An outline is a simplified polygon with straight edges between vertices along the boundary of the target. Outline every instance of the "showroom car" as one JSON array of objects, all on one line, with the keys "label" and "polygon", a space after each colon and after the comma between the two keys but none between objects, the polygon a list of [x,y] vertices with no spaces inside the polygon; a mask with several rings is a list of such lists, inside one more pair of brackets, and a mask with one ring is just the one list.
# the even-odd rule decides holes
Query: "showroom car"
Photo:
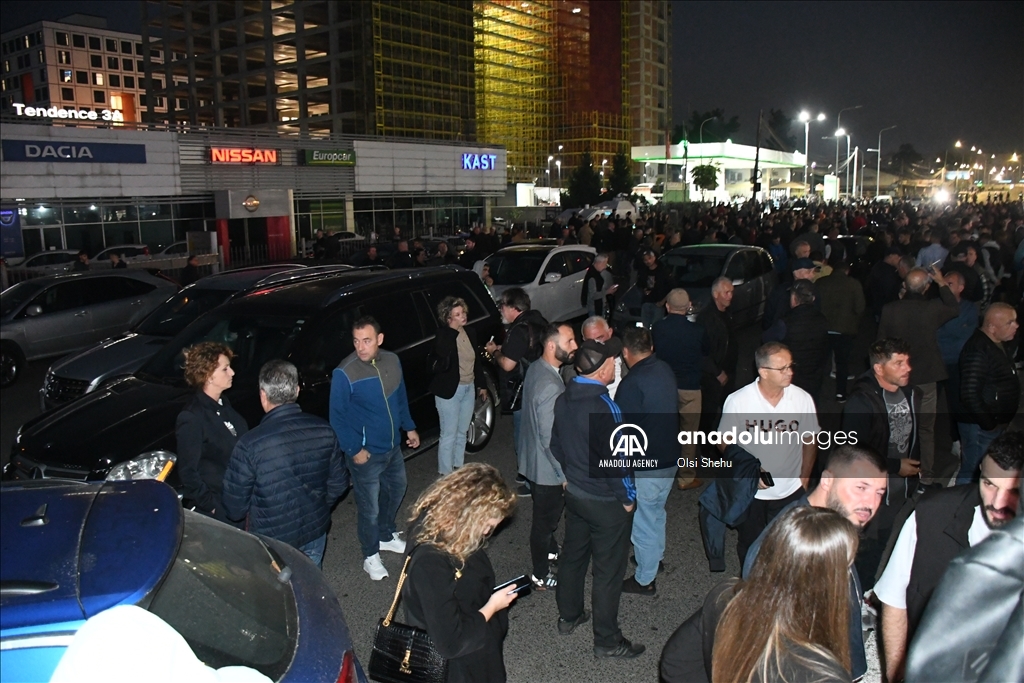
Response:
[{"label": "showroom car", "polygon": [[581,291],[586,272],[596,255],[596,250],[590,246],[574,245],[558,246],[554,244],[523,244],[504,247],[485,259],[493,284],[490,288],[495,300],[499,299],[504,291],[513,287],[520,287],[530,296],[532,309],[537,310],[550,322],[562,321],[585,315],[587,310],[581,303]]},{"label": "showroom car", "polygon": [[[256,670],[274,681],[305,683],[309,681],[366,682],[341,607],[319,568],[299,551],[282,542],[244,532],[182,508],[174,490],[154,480],[86,483],[53,480],[5,483],[0,489],[0,651],[0,681],[47,681],[86,620],[116,606],[135,605],[157,616],[182,636],[200,661],[213,669],[241,665]],[[102,671],[82,671],[82,680],[101,680]],[[145,670],[136,680],[146,680]]]}]

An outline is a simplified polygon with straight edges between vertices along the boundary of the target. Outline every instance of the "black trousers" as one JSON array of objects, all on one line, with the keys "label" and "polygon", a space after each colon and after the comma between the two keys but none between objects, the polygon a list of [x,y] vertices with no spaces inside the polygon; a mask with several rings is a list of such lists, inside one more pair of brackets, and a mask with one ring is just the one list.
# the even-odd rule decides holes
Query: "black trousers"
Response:
[{"label": "black trousers", "polygon": [[530,535],[530,550],[534,576],[542,580],[549,572],[548,554],[560,552],[555,535],[564,507],[564,488],[560,485],[542,485],[531,482],[533,509],[533,516]]},{"label": "black trousers", "polygon": [[849,362],[853,344],[855,340],[855,336],[829,333],[828,338],[830,350],[834,357],[836,369],[836,393],[844,396],[848,396],[847,389],[849,370]]},{"label": "black trousers", "polygon": [[584,610],[584,589],[587,569],[593,559],[592,605],[594,644],[599,647],[614,647],[621,643],[622,637],[617,620],[623,580],[626,568],[632,516],[619,502],[578,498],[566,492],[566,531],[559,562],[559,574],[556,595],[560,619],[571,620],[578,618]]},{"label": "black trousers", "polygon": [[748,509],[746,517],[742,523],[736,527],[738,536],[738,551],[740,566],[744,565],[746,555],[749,549],[768,525],[786,506],[800,498],[806,493],[802,487],[787,497],[777,500],[763,500],[755,498]]}]

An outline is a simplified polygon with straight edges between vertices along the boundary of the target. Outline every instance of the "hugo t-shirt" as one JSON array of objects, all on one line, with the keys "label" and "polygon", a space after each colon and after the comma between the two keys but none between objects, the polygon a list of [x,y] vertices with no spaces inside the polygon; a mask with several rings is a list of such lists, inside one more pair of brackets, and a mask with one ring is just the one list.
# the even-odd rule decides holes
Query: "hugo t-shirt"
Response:
[{"label": "hugo t-shirt", "polygon": [[[776,500],[785,498],[801,488],[800,476],[803,462],[803,443],[814,443],[820,429],[813,400],[807,392],[793,384],[785,388],[778,405],[774,406],[763,396],[757,380],[730,395],[725,402],[719,429],[723,434],[736,430],[738,445],[758,459],[762,469],[772,474],[774,486],[756,491],[756,498],[763,500]],[[745,432],[750,436],[740,437]]]}]

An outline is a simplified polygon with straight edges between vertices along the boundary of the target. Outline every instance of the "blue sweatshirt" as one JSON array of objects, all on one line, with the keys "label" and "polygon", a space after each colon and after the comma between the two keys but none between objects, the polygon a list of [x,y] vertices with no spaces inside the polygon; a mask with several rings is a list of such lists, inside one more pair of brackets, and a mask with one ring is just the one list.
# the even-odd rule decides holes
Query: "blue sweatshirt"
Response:
[{"label": "blue sweatshirt", "polygon": [[332,374],[329,416],[342,451],[351,458],[364,448],[372,454],[385,454],[401,444],[400,430],[413,431],[416,427],[409,412],[407,394],[400,361],[394,353],[380,350],[376,358],[369,362],[362,362],[354,352],[342,361]]}]

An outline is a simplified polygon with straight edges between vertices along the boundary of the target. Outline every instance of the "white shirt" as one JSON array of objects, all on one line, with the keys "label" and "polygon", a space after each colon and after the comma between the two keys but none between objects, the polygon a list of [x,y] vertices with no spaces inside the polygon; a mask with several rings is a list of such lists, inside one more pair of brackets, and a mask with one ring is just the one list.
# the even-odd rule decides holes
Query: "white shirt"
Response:
[{"label": "white shirt", "polygon": [[[894,608],[906,609],[906,591],[909,584],[917,542],[916,510],[908,518],[901,531],[886,567],[873,590],[880,601]],[[982,508],[979,504],[975,509],[973,520],[968,532],[969,546],[974,547],[989,536],[993,531],[985,521]]]},{"label": "white shirt", "polygon": [[[785,388],[779,404],[774,406],[764,397],[758,385],[758,379],[727,397],[718,431],[725,433],[735,428],[737,435],[746,432],[753,437],[770,438],[774,443],[737,443],[741,447],[759,460],[763,469],[772,475],[774,486],[756,491],[756,498],[763,500],[779,500],[791,495],[801,487],[800,477],[803,463],[803,447],[799,438],[810,444],[820,430],[813,400],[807,392],[793,384]],[[786,432],[795,432],[794,436],[785,436]]]},{"label": "white shirt", "polygon": [[622,365],[623,361],[621,356],[615,357],[615,369],[614,378],[611,384],[607,386],[610,397],[614,400],[618,387],[622,379]]}]

